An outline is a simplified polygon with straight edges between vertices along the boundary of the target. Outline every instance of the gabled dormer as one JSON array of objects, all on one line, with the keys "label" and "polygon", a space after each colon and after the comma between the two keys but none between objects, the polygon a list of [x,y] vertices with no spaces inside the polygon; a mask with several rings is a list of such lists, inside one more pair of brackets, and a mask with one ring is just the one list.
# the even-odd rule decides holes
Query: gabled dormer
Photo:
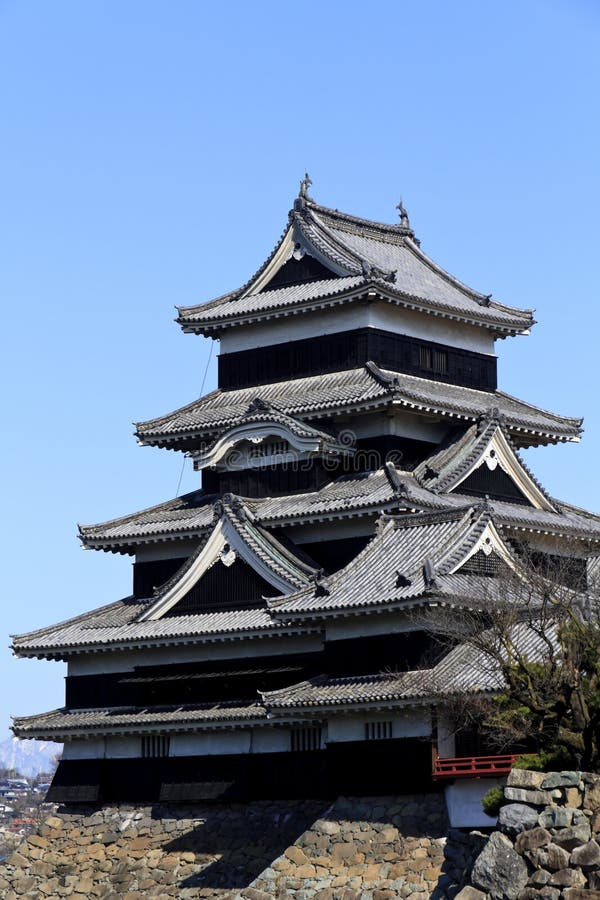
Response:
[{"label": "gabled dormer", "polygon": [[556,508],[547,494],[524,464],[503,427],[502,418],[497,410],[490,410],[479,422],[465,429],[456,431],[430,456],[416,467],[414,474],[421,485],[437,493],[456,493],[479,497],[487,497],[532,506],[541,510],[556,512]]},{"label": "gabled dormer", "polygon": [[255,522],[254,514],[238,498],[229,495],[214,503],[215,523],[210,533],[191,556],[157,592],[153,601],[146,605],[137,619],[139,623],[175,616],[183,616],[201,611],[243,608],[265,608],[266,598],[287,594],[306,586],[316,577],[319,568],[289,547],[284,545]]}]

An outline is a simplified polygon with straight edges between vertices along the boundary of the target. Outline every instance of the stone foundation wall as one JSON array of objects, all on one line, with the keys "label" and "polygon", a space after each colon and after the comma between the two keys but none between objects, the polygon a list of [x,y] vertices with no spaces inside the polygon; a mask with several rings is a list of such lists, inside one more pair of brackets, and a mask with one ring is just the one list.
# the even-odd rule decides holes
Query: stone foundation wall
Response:
[{"label": "stone foundation wall", "polygon": [[7,900],[62,897],[137,900],[147,897],[264,900],[280,898],[331,900],[385,900],[400,897],[423,900],[428,897],[445,897],[442,885],[456,882],[442,871],[457,862],[444,861],[447,827],[443,794],[429,794],[381,798],[339,799],[330,807],[320,802],[263,802],[222,806],[164,806],[144,807],[62,808],[20,846],[0,868],[0,895]]},{"label": "stone foundation wall", "polygon": [[570,771],[544,773],[515,769],[509,775],[504,795],[508,803],[499,810],[498,825],[474,862],[469,885],[456,895],[456,900],[552,900],[600,900],[600,775]]}]

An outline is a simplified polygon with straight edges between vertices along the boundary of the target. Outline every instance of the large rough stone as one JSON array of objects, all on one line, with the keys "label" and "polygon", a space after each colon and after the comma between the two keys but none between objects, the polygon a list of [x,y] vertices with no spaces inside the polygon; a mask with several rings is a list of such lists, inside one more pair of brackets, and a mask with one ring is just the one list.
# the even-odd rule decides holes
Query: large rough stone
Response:
[{"label": "large rough stone", "polygon": [[493,832],[486,846],[475,862],[472,874],[472,881],[475,886],[488,893],[495,900],[517,900],[518,895],[527,882],[528,878],[527,866],[523,859],[514,849],[509,839],[498,832]]},{"label": "large rough stone", "polygon": [[540,826],[547,828],[567,827],[571,824],[573,817],[573,810],[566,807],[548,807],[540,812],[538,819]]},{"label": "large rough stone", "polygon": [[584,798],[583,803],[584,807],[594,812],[600,809],[600,779],[599,781],[585,784]]},{"label": "large rough stone", "polygon": [[576,887],[572,888],[568,888],[563,894],[564,900],[600,900],[600,890],[589,889],[583,888]]},{"label": "large rough stone", "polygon": [[600,846],[595,840],[591,840],[586,844],[575,848],[571,854],[570,860],[570,864],[576,866],[594,866],[600,864]]},{"label": "large rough stone", "polygon": [[532,829],[524,831],[517,835],[515,846],[516,851],[522,855],[527,851],[534,850],[552,843],[552,835],[545,828],[537,827]]},{"label": "large rough stone", "polygon": [[537,860],[538,864],[548,870],[555,871],[566,867],[569,862],[569,855],[568,851],[553,843],[538,851],[537,856]]},{"label": "large rough stone", "polygon": [[540,786],[544,790],[551,790],[558,787],[575,787],[579,785],[581,777],[580,773],[575,771],[562,771],[560,772],[553,772],[546,775],[543,780]]},{"label": "large rough stone", "polygon": [[587,843],[591,837],[591,830],[589,824],[583,824],[575,826],[571,826],[557,831],[554,837],[554,842],[567,850],[572,851],[576,847]]},{"label": "large rough stone", "polygon": [[486,894],[479,890],[471,886],[466,886],[455,895],[454,900],[485,900]]},{"label": "large rough stone", "polygon": [[531,790],[511,787],[507,787],[504,791],[505,798],[511,801],[530,804],[537,806],[542,806],[552,803],[552,798],[551,793],[543,790]]},{"label": "large rough stone", "polygon": [[567,887],[575,886],[580,887],[586,885],[586,879],[582,872],[582,870],[578,868],[567,868],[556,871],[550,878],[549,884],[554,886]]},{"label": "large rough stone", "polygon": [[536,827],[538,823],[538,812],[525,804],[515,803],[511,803],[500,808],[498,819],[498,826],[504,833],[515,835],[520,832],[526,830]]},{"label": "large rough stone", "polygon": [[532,886],[528,886],[523,889],[518,896],[518,900],[559,900],[561,894],[560,889],[547,886],[545,886],[540,889]]},{"label": "large rough stone", "polygon": [[518,769],[512,769],[507,778],[507,786],[512,787],[530,789],[539,789],[542,785],[542,783],[546,777],[546,773],[532,770]]}]

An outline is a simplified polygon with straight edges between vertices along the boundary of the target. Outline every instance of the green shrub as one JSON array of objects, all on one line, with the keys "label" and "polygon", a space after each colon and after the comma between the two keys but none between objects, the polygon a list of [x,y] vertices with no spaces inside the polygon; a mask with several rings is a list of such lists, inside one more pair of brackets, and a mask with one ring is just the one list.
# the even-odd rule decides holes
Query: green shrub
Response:
[{"label": "green shrub", "polygon": [[497,817],[498,814],[501,807],[507,802],[504,797],[504,791],[502,787],[493,787],[485,794],[481,801],[484,812],[491,817]]},{"label": "green shrub", "polygon": [[553,771],[558,771],[573,767],[573,761],[567,749],[561,746],[559,746],[547,751],[520,755],[514,762],[513,768],[546,772]]},{"label": "green shrub", "polygon": [[545,771],[542,760],[541,755],[534,753],[529,754],[525,754],[518,757],[513,764],[513,768],[538,771]]}]

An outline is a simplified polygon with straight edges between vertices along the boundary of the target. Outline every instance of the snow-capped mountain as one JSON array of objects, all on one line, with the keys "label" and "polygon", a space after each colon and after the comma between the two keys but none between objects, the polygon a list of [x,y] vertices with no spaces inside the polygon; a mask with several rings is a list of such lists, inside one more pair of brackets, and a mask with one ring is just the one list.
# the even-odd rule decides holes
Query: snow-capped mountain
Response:
[{"label": "snow-capped mountain", "polygon": [[10,737],[0,743],[0,767],[14,769],[23,776],[32,777],[42,772],[52,772],[55,767],[55,758],[61,751],[61,745],[51,742],[46,742],[31,740],[21,740],[15,737]]}]

